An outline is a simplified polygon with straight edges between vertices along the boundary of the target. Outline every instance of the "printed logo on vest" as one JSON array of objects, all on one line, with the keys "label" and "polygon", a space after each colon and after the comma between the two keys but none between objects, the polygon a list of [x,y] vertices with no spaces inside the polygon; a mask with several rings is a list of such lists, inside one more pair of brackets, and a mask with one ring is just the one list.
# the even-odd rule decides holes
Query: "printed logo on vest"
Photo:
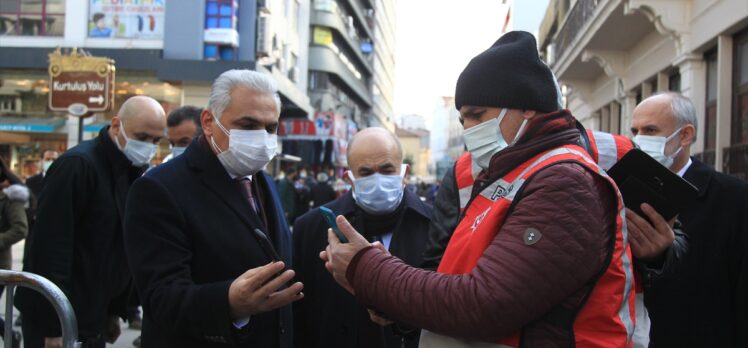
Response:
[{"label": "printed logo on vest", "polygon": [[512,184],[507,188],[506,188],[500,185],[497,185],[497,187],[492,196],[491,195],[491,200],[495,201],[498,199],[503,198],[510,193],[513,189],[514,185]]},{"label": "printed logo on vest", "polygon": [[485,210],[485,211],[475,218],[475,219],[471,227],[472,233],[474,233],[480,223],[483,221],[487,214],[491,209],[491,207]]}]

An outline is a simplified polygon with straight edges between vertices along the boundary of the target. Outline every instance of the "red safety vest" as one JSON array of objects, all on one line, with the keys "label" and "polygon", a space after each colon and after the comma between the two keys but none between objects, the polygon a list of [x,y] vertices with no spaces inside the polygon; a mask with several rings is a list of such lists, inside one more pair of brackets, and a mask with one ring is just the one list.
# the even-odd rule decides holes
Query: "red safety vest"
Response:
[{"label": "red safety vest", "polygon": [[[633,286],[633,270],[631,250],[627,242],[627,234],[623,224],[623,202],[615,184],[596,164],[585,150],[575,145],[566,145],[541,153],[530,159],[484,189],[476,196],[466,208],[463,217],[450,240],[437,272],[451,274],[463,274],[470,273],[488,246],[500,231],[517,192],[533,174],[553,164],[572,161],[607,179],[618,194],[618,208],[615,246],[610,264],[594,286],[587,300],[575,318],[573,328],[576,345],[582,347],[630,347],[635,324],[635,306]],[[501,340],[499,344],[514,347],[519,347],[519,332]]]},{"label": "red safety vest", "polygon": [[[628,138],[622,135],[618,135],[602,132],[587,130],[591,151],[591,158],[604,170],[608,170],[629,151],[634,148],[632,141]],[[459,203],[460,213],[464,210],[466,204],[470,200],[475,179],[482,170],[477,164],[473,162],[469,152],[465,152],[456,162],[455,171],[455,177],[459,195]]]}]

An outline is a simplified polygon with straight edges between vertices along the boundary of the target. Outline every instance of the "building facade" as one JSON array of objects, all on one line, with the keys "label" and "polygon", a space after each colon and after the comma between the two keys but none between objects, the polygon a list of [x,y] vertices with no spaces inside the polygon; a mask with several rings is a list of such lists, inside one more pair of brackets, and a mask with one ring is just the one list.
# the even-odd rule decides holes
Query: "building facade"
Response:
[{"label": "building facade", "polygon": [[[0,156],[10,160],[14,169],[24,176],[31,175],[23,170],[25,164],[38,160],[44,150],[51,149],[62,151],[76,144],[78,139],[78,119],[63,112],[50,112],[47,106],[49,89],[48,56],[55,48],[82,48],[94,55],[108,57],[115,61],[114,106],[111,111],[85,119],[84,138],[91,138],[109,121],[123,101],[134,95],[147,95],[159,100],[167,112],[182,105],[206,106],[212,81],[222,72],[231,69],[252,69],[272,75],[278,83],[283,104],[282,116],[312,115],[313,110],[306,92],[310,0],[6,0],[0,1]],[[169,153],[168,146],[164,145],[155,160]]]},{"label": "building facade", "polygon": [[551,0],[539,32],[540,51],[562,84],[567,106],[587,127],[615,133],[629,134],[632,111],[641,100],[659,91],[677,91],[690,98],[696,107],[698,122],[697,139],[691,152],[715,169],[743,178],[748,174],[748,2],[741,0]]},{"label": "building facade", "polygon": [[394,16],[392,0],[312,0],[309,23],[308,72],[307,90],[314,113],[311,117],[292,115],[282,118],[281,136],[284,153],[298,156],[314,172],[347,166],[347,142],[359,129],[378,125],[394,132],[394,124],[392,116],[392,105],[394,77]]}]

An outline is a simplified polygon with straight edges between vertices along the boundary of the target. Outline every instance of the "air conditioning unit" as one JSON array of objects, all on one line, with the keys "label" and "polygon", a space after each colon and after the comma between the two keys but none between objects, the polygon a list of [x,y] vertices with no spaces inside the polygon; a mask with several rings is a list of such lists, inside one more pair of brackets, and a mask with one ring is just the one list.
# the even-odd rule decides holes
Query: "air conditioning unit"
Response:
[{"label": "air conditioning unit", "polygon": [[257,57],[269,56],[271,52],[272,48],[272,33],[270,23],[270,16],[258,16],[257,35]]}]

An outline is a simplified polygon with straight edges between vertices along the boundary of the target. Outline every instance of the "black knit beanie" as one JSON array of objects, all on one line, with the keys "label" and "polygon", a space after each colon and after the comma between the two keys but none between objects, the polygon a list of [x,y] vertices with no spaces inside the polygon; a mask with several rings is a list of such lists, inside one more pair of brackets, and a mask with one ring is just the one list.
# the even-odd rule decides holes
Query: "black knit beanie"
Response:
[{"label": "black knit beanie", "polygon": [[532,34],[522,31],[513,31],[505,34],[500,38],[488,49],[472,59],[460,75],[457,82],[455,96],[455,105],[458,110],[464,105],[530,110],[546,113],[559,110],[555,79],[549,67],[539,59],[536,41]]}]

